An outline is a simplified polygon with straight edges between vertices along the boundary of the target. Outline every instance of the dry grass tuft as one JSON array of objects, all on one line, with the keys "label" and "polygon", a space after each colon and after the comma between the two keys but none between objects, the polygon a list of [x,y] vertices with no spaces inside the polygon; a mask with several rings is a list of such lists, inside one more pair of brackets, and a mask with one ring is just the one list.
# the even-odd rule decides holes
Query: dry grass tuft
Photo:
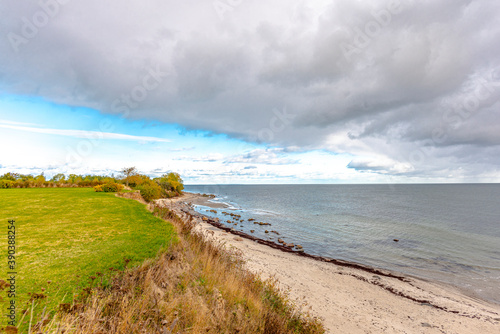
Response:
[{"label": "dry grass tuft", "polygon": [[109,285],[94,287],[85,298],[70,305],[61,306],[59,317],[36,328],[47,333],[196,333],[324,333],[323,327],[319,320],[307,314],[300,314],[295,307],[278,289],[275,281],[261,281],[258,276],[244,269],[242,260],[238,255],[225,250],[222,246],[207,241],[200,235],[192,231],[193,224],[190,219],[182,220],[173,212],[165,208],[153,207],[154,214],[173,223],[179,235],[179,242],[153,260],[147,261],[139,267],[126,270],[114,277]]}]

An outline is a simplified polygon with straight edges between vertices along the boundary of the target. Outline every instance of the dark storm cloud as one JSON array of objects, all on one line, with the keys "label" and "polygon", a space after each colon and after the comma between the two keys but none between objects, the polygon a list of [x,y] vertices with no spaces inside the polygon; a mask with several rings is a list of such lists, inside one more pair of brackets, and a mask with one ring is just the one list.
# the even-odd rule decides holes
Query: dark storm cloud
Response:
[{"label": "dark storm cloud", "polygon": [[224,133],[233,137],[303,150],[322,149],[362,156],[364,161],[355,160],[348,166],[360,170],[402,175],[448,176],[453,169],[472,175],[497,173],[500,162],[499,110],[500,84],[500,3],[494,0],[362,1],[345,0],[316,2],[274,0],[265,2],[243,1],[215,9],[212,1],[149,1],[144,3],[128,1],[5,1],[1,2],[0,88],[3,92],[40,96],[59,103],[96,108],[106,113],[121,113],[125,116],[177,123],[187,129]]}]

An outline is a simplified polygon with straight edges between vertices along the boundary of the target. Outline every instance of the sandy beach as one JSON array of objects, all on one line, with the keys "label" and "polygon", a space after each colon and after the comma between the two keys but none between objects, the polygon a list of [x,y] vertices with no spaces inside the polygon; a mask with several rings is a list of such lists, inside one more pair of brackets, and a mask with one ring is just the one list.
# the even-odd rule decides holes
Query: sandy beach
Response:
[{"label": "sandy beach", "polygon": [[217,222],[205,218],[193,210],[192,204],[196,204],[220,208],[225,206],[211,202],[209,197],[187,193],[180,198],[159,200],[159,204],[168,207],[182,217],[187,218],[192,215],[197,223],[196,229],[208,238],[225,244],[225,246],[241,253],[249,270],[257,272],[264,278],[275,277],[279,282],[281,287],[300,305],[322,319],[329,333],[487,333],[500,333],[500,306],[467,296],[451,286],[447,286],[383,270],[334,261],[327,262],[270,247],[240,233],[234,234],[216,227]]}]

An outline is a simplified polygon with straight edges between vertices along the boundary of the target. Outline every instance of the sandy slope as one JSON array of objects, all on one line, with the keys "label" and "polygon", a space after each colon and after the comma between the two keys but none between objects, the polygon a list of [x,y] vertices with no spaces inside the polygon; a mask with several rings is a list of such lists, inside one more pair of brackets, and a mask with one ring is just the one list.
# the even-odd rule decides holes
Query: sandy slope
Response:
[{"label": "sandy slope", "polygon": [[[300,304],[306,302],[313,313],[322,318],[330,333],[491,333],[500,334],[500,306],[488,303],[468,297],[448,286],[442,286],[414,278],[407,277],[403,280],[386,276],[382,273],[377,275],[366,271],[332,264],[298,256],[292,253],[286,253],[225,232],[197,218],[197,229],[209,238],[224,242],[226,246],[241,251],[249,269],[258,272],[265,278],[272,276],[276,277],[283,288],[289,290],[290,296]],[[159,200],[165,205],[173,209],[180,215],[186,216],[185,211],[193,212],[184,202],[196,203],[205,205],[210,204],[206,198],[192,195],[173,200]]]}]

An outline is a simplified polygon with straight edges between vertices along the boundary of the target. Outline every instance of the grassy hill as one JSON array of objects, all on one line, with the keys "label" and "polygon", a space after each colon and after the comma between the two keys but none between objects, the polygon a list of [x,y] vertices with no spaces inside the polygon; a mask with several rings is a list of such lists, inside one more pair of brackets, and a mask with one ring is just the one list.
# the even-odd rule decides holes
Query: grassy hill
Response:
[{"label": "grassy hill", "polygon": [[[17,249],[16,260],[17,320],[21,319],[23,309],[28,309],[31,304],[38,304],[37,312],[55,310],[61,302],[72,302],[83,286],[105,282],[105,278],[117,269],[123,269],[126,263],[131,266],[141,263],[145,259],[153,257],[175,239],[175,233],[172,225],[154,216],[141,204],[135,201],[117,197],[109,193],[97,193],[88,188],[35,188],[31,189],[0,189],[0,222],[4,236],[0,238],[0,252],[7,254],[7,230],[8,220],[14,219],[16,223],[16,243]],[[6,280],[7,266],[7,256],[0,259],[0,279]],[[8,299],[2,292],[4,307]],[[0,324],[5,326],[5,316]],[[30,317],[27,313],[25,321]]]}]

